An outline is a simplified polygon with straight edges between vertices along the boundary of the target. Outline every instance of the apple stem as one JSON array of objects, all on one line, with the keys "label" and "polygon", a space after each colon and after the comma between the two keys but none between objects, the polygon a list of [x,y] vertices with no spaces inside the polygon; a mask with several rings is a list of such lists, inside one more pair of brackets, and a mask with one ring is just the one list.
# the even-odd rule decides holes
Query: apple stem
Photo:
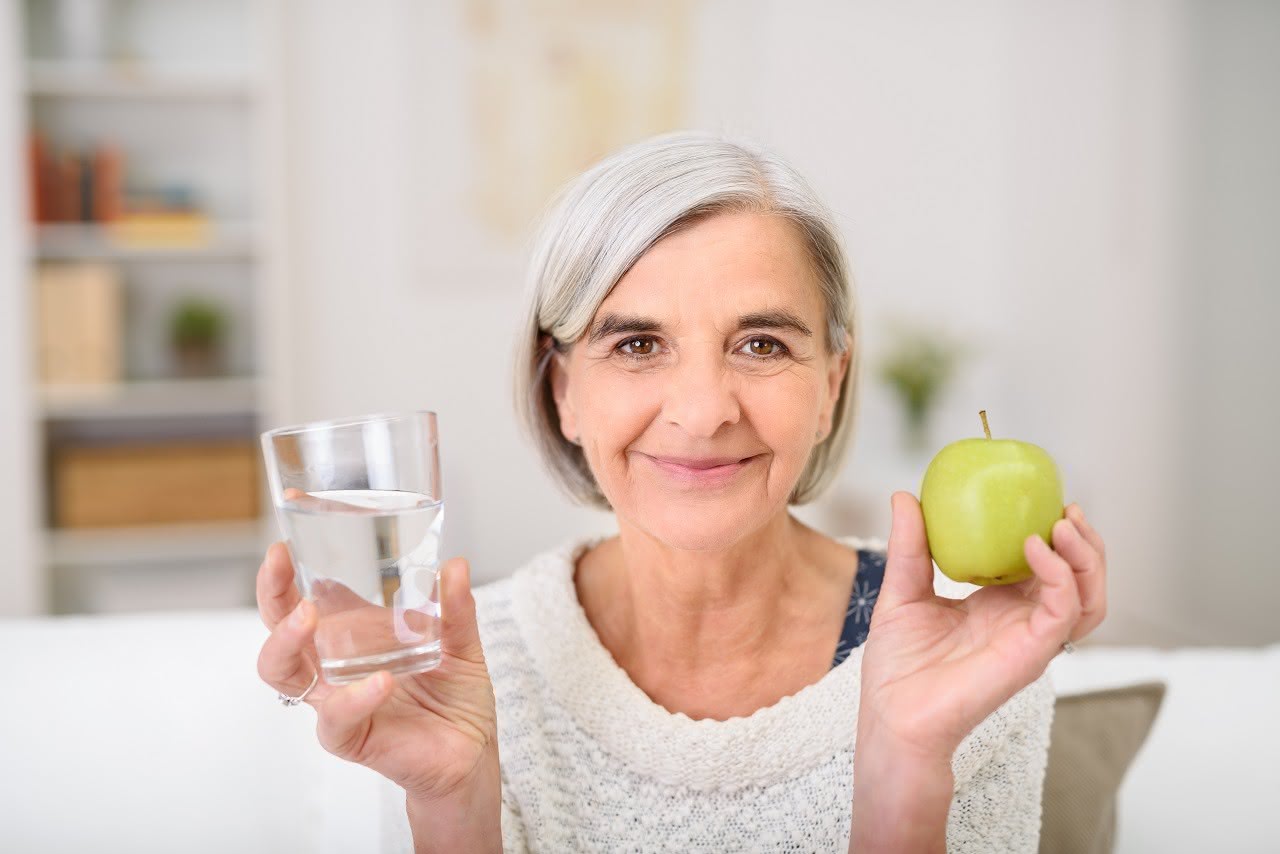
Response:
[{"label": "apple stem", "polygon": [[992,439],[992,436],[987,419],[986,410],[981,410],[979,414],[981,419],[986,439]]}]

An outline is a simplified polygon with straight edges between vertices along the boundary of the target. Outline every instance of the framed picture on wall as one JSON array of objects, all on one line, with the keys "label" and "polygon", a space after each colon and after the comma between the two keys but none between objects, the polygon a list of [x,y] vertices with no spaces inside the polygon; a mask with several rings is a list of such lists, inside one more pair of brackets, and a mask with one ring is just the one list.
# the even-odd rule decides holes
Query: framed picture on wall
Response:
[{"label": "framed picture on wall", "polygon": [[[423,81],[421,108],[413,119],[415,158],[413,222],[415,265],[428,280],[511,280],[521,277],[535,223],[561,185],[605,155],[626,144],[667,130],[720,126],[723,113],[746,114],[741,98],[749,87],[754,2],[734,5],[727,16],[724,1],[655,0],[647,3],[597,2],[590,0],[464,0],[457,3],[418,5],[412,73]],[[725,19],[737,21],[729,32]]]}]

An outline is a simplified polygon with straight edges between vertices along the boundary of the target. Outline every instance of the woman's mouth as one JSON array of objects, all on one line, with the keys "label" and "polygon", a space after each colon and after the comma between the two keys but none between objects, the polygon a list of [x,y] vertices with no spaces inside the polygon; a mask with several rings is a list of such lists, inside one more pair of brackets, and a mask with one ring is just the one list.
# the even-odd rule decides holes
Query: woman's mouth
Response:
[{"label": "woman's mouth", "polygon": [[728,483],[740,472],[757,459],[758,455],[732,463],[707,467],[698,467],[679,463],[642,454],[655,468],[669,479],[688,486],[703,487],[719,486]]}]

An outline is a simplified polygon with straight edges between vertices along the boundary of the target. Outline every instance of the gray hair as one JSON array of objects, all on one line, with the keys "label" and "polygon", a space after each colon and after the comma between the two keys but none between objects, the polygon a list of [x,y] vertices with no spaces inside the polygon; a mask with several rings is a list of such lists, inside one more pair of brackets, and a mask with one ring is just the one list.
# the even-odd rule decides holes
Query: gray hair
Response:
[{"label": "gray hair", "polygon": [[659,240],[712,213],[746,211],[781,215],[800,227],[817,273],[827,316],[826,351],[837,356],[846,350],[846,333],[852,334],[853,348],[834,411],[831,433],[815,445],[787,504],[804,504],[816,498],[833,480],[849,443],[856,414],[860,335],[854,330],[857,317],[847,262],[833,217],[805,180],[779,157],[758,145],[702,132],[676,132],[652,137],[615,152],[563,186],[544,214],[536,234],[525,286],[525,310],[515,352],[515,405],[521,421],[556,479],[578,503],[611,510],[592,473],[582,448],[563,437],[547,366],[554,351],[564,352],[586,332],[600,305],[625,273]]}]

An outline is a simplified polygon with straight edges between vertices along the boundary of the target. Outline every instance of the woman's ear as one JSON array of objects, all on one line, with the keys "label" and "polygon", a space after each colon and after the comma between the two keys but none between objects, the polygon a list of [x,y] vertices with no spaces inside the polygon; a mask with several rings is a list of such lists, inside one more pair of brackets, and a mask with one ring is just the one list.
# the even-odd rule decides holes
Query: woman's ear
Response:
[{"label": "woman's ear", "polygon": [[839,398],[841,386],[846,373],[851,368],[852,348],[852,336],[846,332],[844,352],[832,361],[827,374],[828,392],[820,419],[820,437],[823,441],[831,432],[835,406]]},{"label": "woman's ear", "polygon": [[553,395],[557,409],[561,431],[566,440],[577,443],[578,438],[578,429],[576,423],[576,417],[569,392],[570,381],[566,363],[568,357],[561,351],[557,349],[552,351],[548,367]]}]

